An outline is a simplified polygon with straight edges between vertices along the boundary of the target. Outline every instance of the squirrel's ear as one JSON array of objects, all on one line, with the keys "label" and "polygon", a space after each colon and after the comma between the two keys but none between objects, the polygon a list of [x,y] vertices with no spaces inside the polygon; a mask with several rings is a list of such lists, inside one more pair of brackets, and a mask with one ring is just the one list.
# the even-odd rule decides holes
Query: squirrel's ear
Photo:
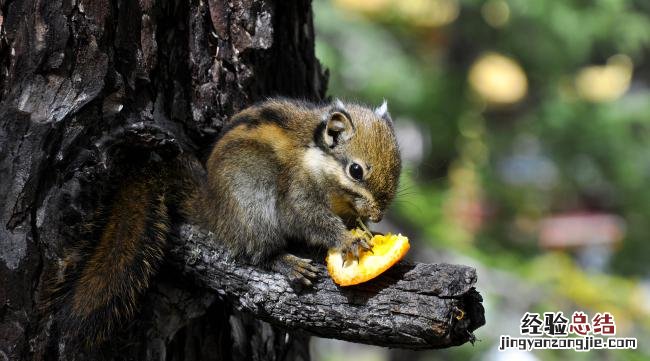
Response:
[{"label": "squirrel's ear", "polygon": [[392,124],[392,119],[388,111],[387,101],[384,99],[382,104],[379,107],[375,108],[374,112],[376,116],[387,121]]},{"label": "squirrel's ear", "polygon": [[354,127],[348,115],[342,111],[334,110],[329,115],[325,123],[323,138],[328,147],[332,148],[341,143],[343,143],[350,139],[354,133]]}]

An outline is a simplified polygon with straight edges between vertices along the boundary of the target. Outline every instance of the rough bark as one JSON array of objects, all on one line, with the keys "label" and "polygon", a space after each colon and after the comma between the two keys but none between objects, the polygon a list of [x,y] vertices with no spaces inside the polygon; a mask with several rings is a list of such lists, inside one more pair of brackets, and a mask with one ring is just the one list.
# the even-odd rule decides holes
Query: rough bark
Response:
[{"label": "rough bark", "polygon": [[319,264],[319,274],[311,288],[297,289],[289,284],[284,276],[234,262],[227,252],[211,234],[191,225],[182,225],[171,254],[173,262],[191,279],[209,289],[215,291],[233,303],[236,307],[270,323],[287,329],[304,331],[314,335],[384,346],[414,349],[443,348],[475,340],[472,331],[484,324],[482,300],[474,288],[477,279],[475,270],[471,267],[445,264],[415,264],[399,263],[372,281],[356,286],[343,288],[335,285],[329,277],[324,266]]},{"label": "rough bark", "polygon": [[[45,278],[57,270],[67,247],[74,245],[83,226],[124,173],[142,159],[164,162],[188,151],[201,158],[230,115],[251,103],[276,94],[320,101],[324,95],[325,78],[314,55],[310,2],[306,0],[285,1],[165,0],[15,0],[0,2],[0,338],[0,360],[47,359],[70,360],[94,359],[175,360],[307,360],[307,335],[285,329],[297,323],[278,323],[245,304],[247,295],[241,294],[241,303],[231,288],[227,297],[219,297],[200,272],[180,275],[178,263],[165,264],[143,302],[138,318],[103,348],[84,354],[70,348],[54,330],[50,315],[37,312]],[[438,301],[464,305],[460,291]],[[443,330],[443,312],[429,319]],[[311,333],[319,334],[317,325],[304,325]],[[334,295],[323,279],[317,286]],[[452,322],[451,335],[464,322]],[[453,336],[448,345],[461,341]],[[192,278],[207,287],[197,287]]]}]

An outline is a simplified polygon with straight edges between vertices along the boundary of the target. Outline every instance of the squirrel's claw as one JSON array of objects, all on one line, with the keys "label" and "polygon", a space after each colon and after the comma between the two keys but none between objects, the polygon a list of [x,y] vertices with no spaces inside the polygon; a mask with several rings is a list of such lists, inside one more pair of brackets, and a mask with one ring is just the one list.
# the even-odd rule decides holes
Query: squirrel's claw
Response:
[{"label": "squirrel's claw", "polygon": [[318,274],[318,268],[314,265],[310,259],[302,258],[296,256],[292,254],[287,253],[280,256],[273,262],[272,267],[273,270],[284,275],[292,285],[296,285],[304,287],[311,287]]},{"label": "squirrel's claw", "polygon": [[340,249],[343,255],[343,267],[347,260],[351,260],[358,261],[359,257],[360,249],[372,253],[372,246],[367,239],[361,237],[357,237],[350,235],[344,242]]},{"label": "squirrel's claw", "polygon": [[372,250],[372,245],[368,242],[369,241],[361,237],[358,242],[359,246],[365,251],[369,251],[368,252],[374,253]]},{"label": "squirrel's claw", "polygon": [[318,269],[314,266],[309,263],[306,263],[306,264],[298,266],[294,266],[294,271],[298,272],[301,275],[308,279],[313,279],[317,278],[318,273]]}]

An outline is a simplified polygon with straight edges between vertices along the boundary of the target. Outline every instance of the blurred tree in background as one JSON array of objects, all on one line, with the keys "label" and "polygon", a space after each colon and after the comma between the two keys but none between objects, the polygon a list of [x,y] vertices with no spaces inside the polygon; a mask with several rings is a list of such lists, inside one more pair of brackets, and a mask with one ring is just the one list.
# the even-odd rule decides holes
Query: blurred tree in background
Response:
[{"label": "blurred tree in background", "polygon": [[524,312],[613,312],[619,329],[618,335],[639,338],[639,350],[578,353],[571,351],[538,351],[523,356],[544,360],[575,359],[622,360],[650,358],[650,320],[650,139],[650,2],[642,0],[564,0],[542,1],[516,0],[315,0],[314,5],[319,60],[330,70],[330,94],[374,104],[385,98],[398,125],[407,165],[402,180],[403,191],[394,206],[393,218],[405,231],[477,268],[486,292],[488,325],[479,332],[480,344],[421,355],[421,359],[506,359],[495,351],[499,334],[518,335],[519,320]]}]

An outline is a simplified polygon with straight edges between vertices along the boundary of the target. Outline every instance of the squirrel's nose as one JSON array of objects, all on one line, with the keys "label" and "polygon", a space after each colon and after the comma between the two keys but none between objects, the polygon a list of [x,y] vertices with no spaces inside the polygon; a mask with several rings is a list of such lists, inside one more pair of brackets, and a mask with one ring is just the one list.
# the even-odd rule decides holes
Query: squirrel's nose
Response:
[{"label": "squirrel's nose", "polygon": [[369,220],[375,223],[379,222],[382,220],[383,216],[382,212],[376,212],[371,215],[370,214]]}]

